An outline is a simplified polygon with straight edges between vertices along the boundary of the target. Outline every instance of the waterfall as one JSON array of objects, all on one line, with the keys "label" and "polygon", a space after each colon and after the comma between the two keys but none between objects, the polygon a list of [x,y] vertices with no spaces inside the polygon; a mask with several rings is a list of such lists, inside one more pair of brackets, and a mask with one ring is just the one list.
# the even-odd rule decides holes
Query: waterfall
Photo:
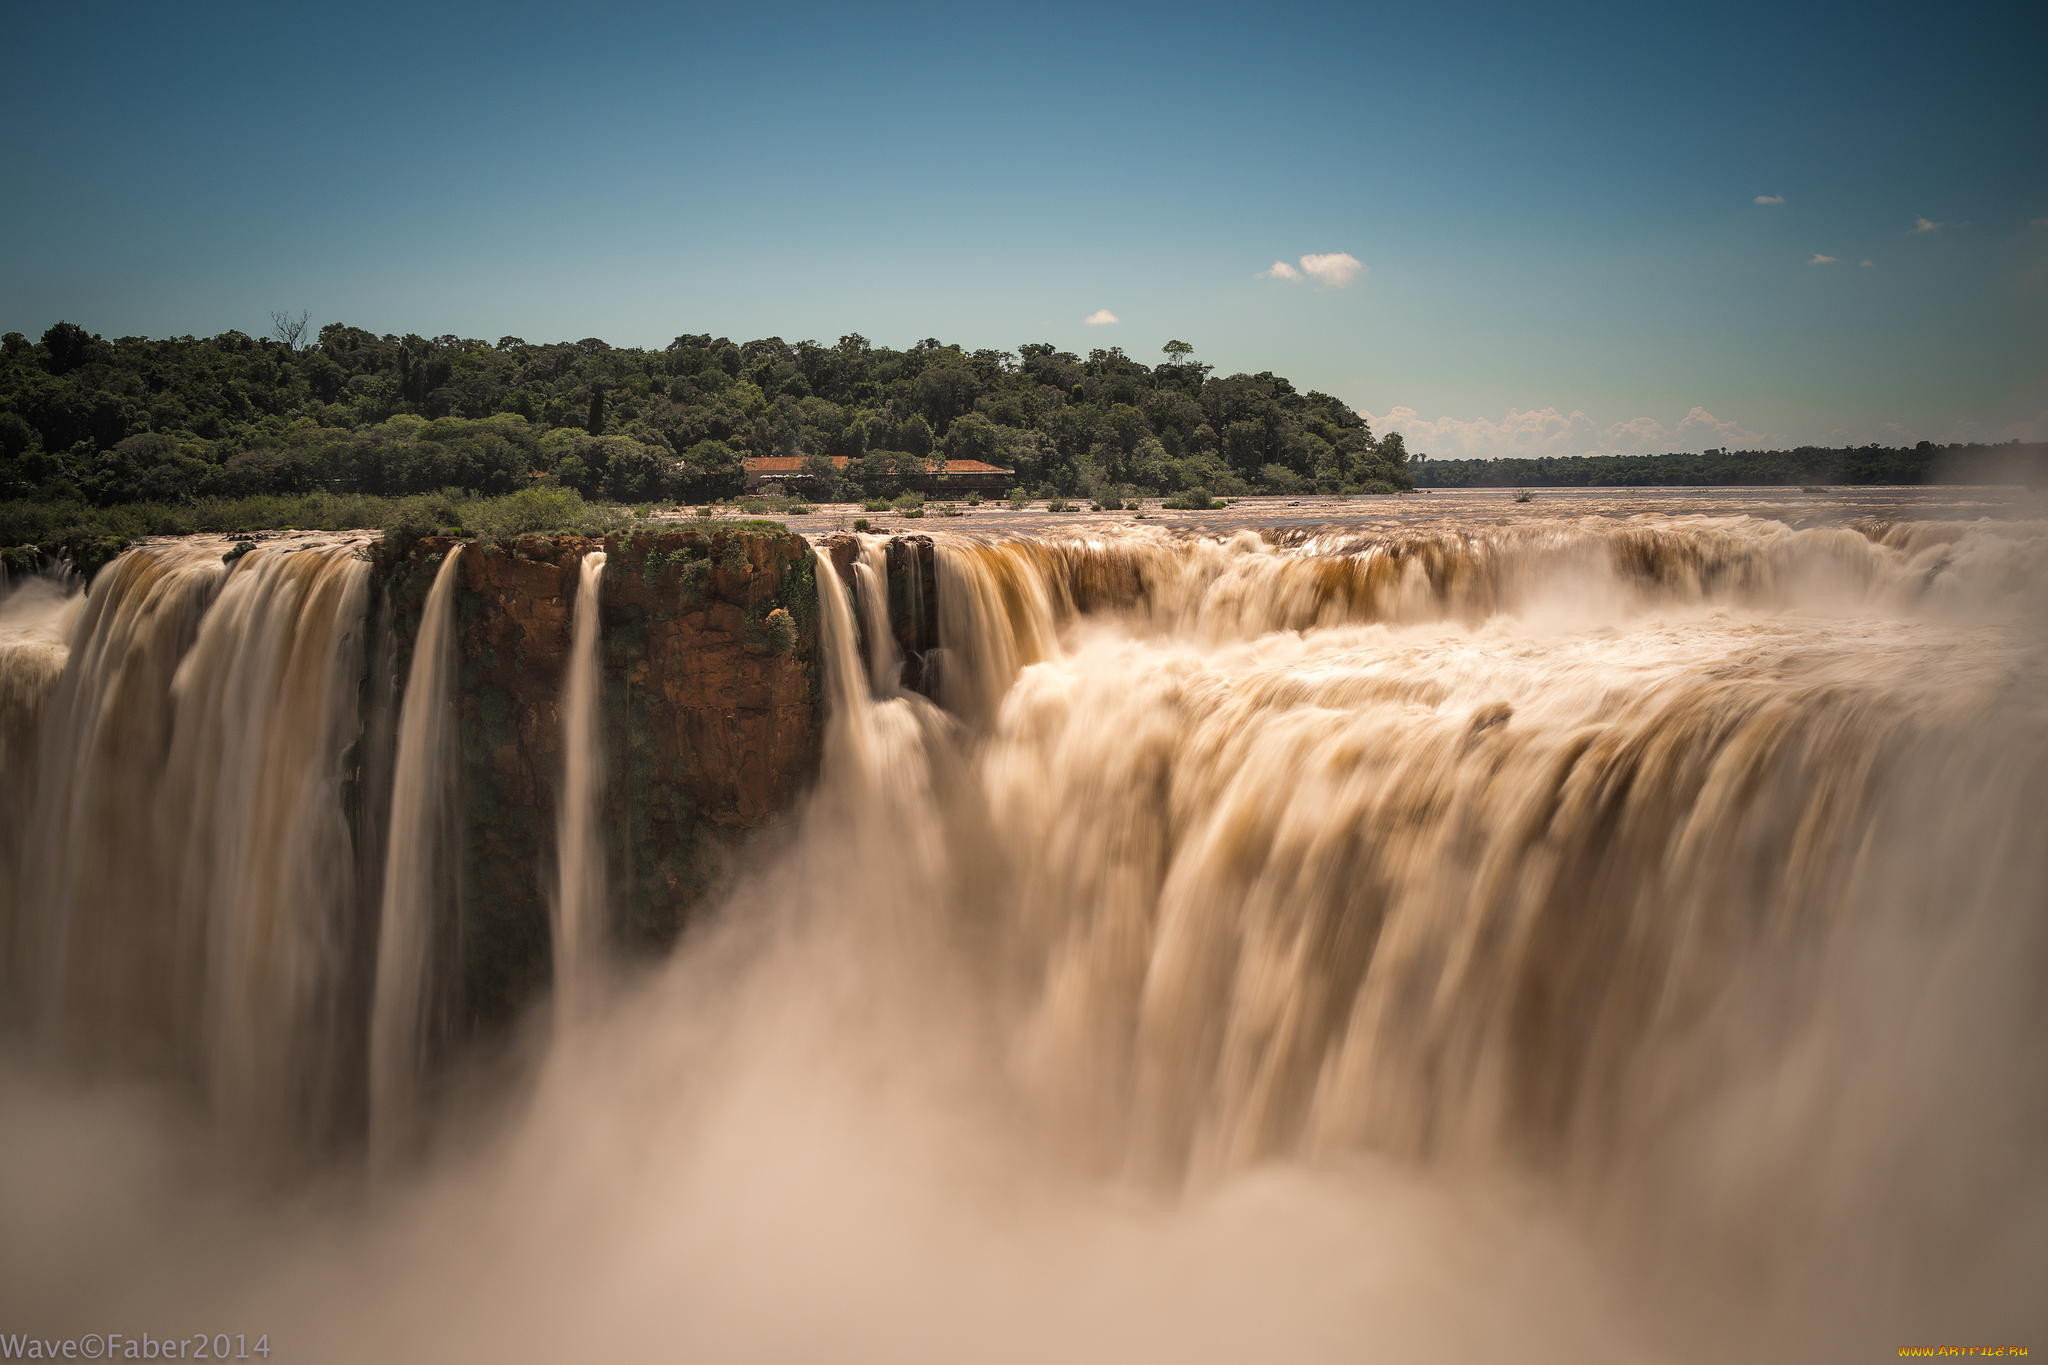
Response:
[{"label": "waterfall", "polygon": [[[355,742],[369,568],[352,542],[263,546],[226,569],[217,541],[139,549],[104,570],[90,595],[64,604],[75,623],[67,649],[8,647],[4,671],[18,681],[29,662],[46,670],[36,753],[24,763],[37,786],[10,958],[33,976],[21,985],[35,1025],[57,1050],[192,1075],[209,1098],[215,1121],[249,1151],[287,1152],[333,1124],[339,1099],[332,1085],[356,890],[341,790],[345,757]],[[9,597],[8,616],[21,612],[32,584]]]},{"label": "waterfall", "polygon": [[[1013,965],[1010,1065],[1078,1159],[1147,1180],[1207,1182],[1267,1160],[1369,1148],[1427,1161],[1521,1159],[1596,1171],[1650,1114],[1651,1075],[1760,960],[1835,952],[1849,924],[1911,917],[1903,889],[1927,885],[1918,803],[1936,789],[1982,806],[1985,849],[2043,774],[2038,743],[1999,753],[1974,723],[2026,655],[2006,655],[1999,625],[2042,579],[2042,543],[2024,523],[1809,529],[1729,520],[1557,525],[1479,535],[1178,539],[1156,532],[991,541],[937,533],[945,697],[958,731],[909,722],[911,699],[882,684],[873,642],[886,615],[886,571],[864,543],[855,571],[871,650],[863,672],[844,585],[820,572],[835,732],[825,778],[862,832],[842,841],[934,898],[970,903]],[[1942,892],[1992,916],[2022,868],[1991,854],[1943,858]],[[1947,660],[1937,685],[1916,661]]]},{"label": "waterfall", "polygon": [[553,965],[557,1020],[572,1021],[595,955],[601,946],[606,899],[605,851],[598,823],[606,778],[601,717],[603,679],[599,670],[600,588],[607,555],[593,550],[581,559],[572,620],[572,637],[561,702],[563,760],[556,828],[557,875],[554,900]]},{"label": "waterfall", "polygon": [[883,697],[891,695],[899,688],[903,661],[891,624],[888,590],[887,537],[867,535],[859,538],[860,549],[854,568],[866,630],[869,680],[875,695]]},{"label": "waterfall", "polygon": [[[36,798],[38,739],[48,698],[63,676],[73,624],[85,601],[73,582],[51,575],[37,575],[0,583],[0,771],[7,779],[0,783],[0,886],[12,893],[0,912],[0,963],[13,964],[20,960],[13,943],[23,927],[22,844],[38,806]],[[0,980],[11,986],[12,1006],[0,1006],[0,1020],[8,1020],[20,1008],[33,983],[16,981],[0,966]]]},{"label": "waterfall", "polygon": [[455,595],[463,546],[454,545],[442,560],[426,599],[400,709],[382,900],[379,916],[369,1037],[369,1096],[370,1146],[373,1163],[389,1162],[411,1138],[426,1040],[426,995],[434,946],[434,918],[452,876],[452,851],[444,841],[454,793],[456,739],[453,722],[455,655]]},{"label": "waterfall", "polygon": [[[861,658],[859,638],[848,590],[828,555],[817,558],[821,624],[821,642],[829,717],[827,766],[835,772],[846,774],[845,780],[863,786],[875,782],[879,760],[874,720],[873,685]],[[879,618],[871,618],[870,635],[880,630]]]},{"label": "waterfall", "polygon": [[[170,1109],[95,1111],[57,1089],[0,1085],[0,1130],[20,1152],[105,1152],[115,1131],[155,1161],[125,1179],[0,1188],[0,1260],[44,1281],[88,1285],[64,1326],[103,1324],[107,1303],[254,1307],[316,1357],[696,1355],[719,1359],[1534,1359],[1551,1365],[1782,1358],[1854,1361],[1969,1330],[1992,1342],[2038,1337],[2048,1208],[2040,1151],[2048,874],[2037,826],[2048,788],[2048,525],[2018,519],[1803,527],[1731,515],[1442,524],[1416,499],[1407,524],[1213,536],[1105,526],[1024,539],[933,531],[926,562],[874,540],[815,563],[824,745],[816,783],[782,825],[734,850],[716,901],[661,963],[597,978],[601,765],[599,601],[639,583],[593,553],[580,564],[561,699],[555,891],[557,1027],[508,1050],[437,1113],[430,1159],[350,1203],[283,1224],[235,1183],[191,1187]],[[0,654],[40,735],[9,974],[65,1057],[132,1037],[195,1047],[216,1103],[270,1123],[311,1054],[256,1034],[317,1032],[332,906],[312,887],[337,834],[311,812],[352,732],[331,689],[360,673],[347,565],[153,550],[114,562],[84,600],[52,595]],[[455,554],[435,574],[399,711],[370,1038],[373,1157],[389,1160],[427,1131],[414,1106],[453,852],[439,840],[453,782]],[[940,667],[906,676],[898,639],[929,643],[926,615],[890,567],[931,565]],[[528,640],[556,648],[552,566],[510,558],[467,568],[542,587]],[[718,599],[701,619],[786,669],[739,602]],[[297,881],[256,854],[281,839],[311,861]],[[106,1263],[101,1228],[135,1227],[133,1263]],[[311,895],[304,925],[264,914],[268,908]],[[631,801],[632,766],[615,753],[612,791]]]},{"label": "waterfall", "polygon": [[279,1147],[329,1132],[335,1116],[332,1080],[339,1068],[340,998],[347,967],[349,920],[357,903],[350,833],[342,804],[343,758],[361,728],[357,708],[370,565],[351,550],[248,554],[230,571],[172,681],[175,715],[162,786],[170,842],[183,852],[172,901],[181,939],[203,943],[204,1050],[215,1111],[235,1131],[267,1134],[266,1146]]},{"label": "waterfall", "polygon": [[104,1057],[156,1051],[145,1060],[172,1067],[195,1056],[190,1014],[173,1008],[171,976],[189,985],[193,965],[176,951],[172,918],[164,913],[164,888],[175,885],[182,851],[159,833],[166,811],[138,773],[156,773],[169,749],[174,718],[172,680],[226,571],[217,550],[176,545],[125,555],[103,570],[75,620],[62,672],[43,703],[35,771],[38,792],[25,846],[36,853],[24,860],[13,966],[32,1023],[50,1047]]}]

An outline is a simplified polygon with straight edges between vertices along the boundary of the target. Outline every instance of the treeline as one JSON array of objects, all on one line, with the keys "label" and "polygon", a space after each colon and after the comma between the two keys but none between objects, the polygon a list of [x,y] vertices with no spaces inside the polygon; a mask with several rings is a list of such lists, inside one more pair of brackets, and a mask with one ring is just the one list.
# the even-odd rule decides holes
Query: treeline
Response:
[{"label": "treeline", "polygon": [[1787,450],[1728,450],[1637,456],[1593,456],[1440,460],[1417,456],[1411,468],[1418,487],[1748,486],[1909,485],[1928,483],[2038,483],[2048,471],[2048,443],[1959,444],[1943,445],[1922,442],[1913,447],[1796,448]]},{"label": "treeline", "polygon": [[544,486],[495,497],[453,495],[443,492],[392,497],[329,493],[254,495],[236,498],[205,497],[179,502],[134,502],[98,507],[67,500],[0,500],[0,585],[10,576],[34,574],[61,563],[89,578],[139,537],[294,530],[380,530],[405,538],[442,533],[502,544],[526,533],[601,535],[656,523],[642,521],[633,510],[586,500],[569,488]]},{"label": "treeline", "polygon": [[[964,349],[929,339],[899,352],[850,334],[832,345],[683,335],[661,350],[617,348],[595,339],[558,344],[380,335],[334,323],[300,346],[302,326],[281,318],[277,335],[106,339],[61,322],[33,341],[19,332],[0,337],[0,499],[79,500],[101,505],[295,493],[402,495],[452,489],[492,495],[547,484],[618,502],[707,501],[741,491],[744,456],[799,456],[846,494],[892,495],[932,457],[1009,466],[1026,489],[1095,496],[1118,492],[1393,491],[1411,484],[1400,436],[1378,439],[1346,404],[1268,373],[1216,377],[1178,341],[1151,367],[1111,347],[1080,357],[1039,342],[1012,352]],[[844,479],[831,474],[836,455],[853,460]]]}]

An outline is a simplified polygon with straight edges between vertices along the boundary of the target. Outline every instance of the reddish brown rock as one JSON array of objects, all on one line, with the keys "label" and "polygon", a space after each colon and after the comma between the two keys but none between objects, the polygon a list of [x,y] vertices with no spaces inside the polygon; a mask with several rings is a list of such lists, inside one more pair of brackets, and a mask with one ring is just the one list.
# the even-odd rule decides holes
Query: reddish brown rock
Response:
[{"label": "reddish brown rock", "polygon": [[[549,973],[548,888],[553,882],[555,795],[562,761],[560,703],[579,563],[592,548],[608,552],[600,596],[607,863],[615,945],[628,952],[667,944],[727,872],[746,837],[788,812],[816,766],[821,722],[815,562],[804,540],[778,528],[728,525],[589,539],[528,536],[506,545],[466,547],[457,591],[462,867],[459,922],[451,931],[463,966],[446,1015],[458,1034],[501,1020],[545,985]],[[408,650],[419,596],[450,541],[428,538],[386,554],[402,654]]]}]

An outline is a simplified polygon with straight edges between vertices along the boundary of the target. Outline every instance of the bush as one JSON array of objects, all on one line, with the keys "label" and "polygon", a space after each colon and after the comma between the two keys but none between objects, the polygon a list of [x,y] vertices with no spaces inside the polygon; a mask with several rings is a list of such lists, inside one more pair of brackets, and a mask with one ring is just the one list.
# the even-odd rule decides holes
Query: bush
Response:
[{"label": "bush", "polygon": [[964,500],[969,507],[980,507],[985,501],[983,494],[978,490],[970,490]]},{"label": "bush", "polygon": [[1011,508],[1020,510],[1027,506],[1031,500],[1029,494],[1021,487],[1013,487],[1006,496]]},{"label": "bush", "polygon": [[1276,494],[1292,494],[1300,492],[1303,486],[1302,478],[1291,469],[1276,463],[1268,463],[1260,469],[1257,482],[1269,492]]},{"label": "bush", "polygon": [[900,514],[906,518],[922,518],[925,514],[925,509],[921,506],[914,506],[902,509]]},{"label": "bush", "polygon": [[1168,509],[1181,510],[1209,510],[1226,504],[1219,503],[1206,488],[1198,487],[1189,489],[1175,497],[1166,500],[1162,505]]},{"label": "bush", "polygon": [[1074,505],[1063,498],[1055,498],[1048,501],[1046,508],[1048,512],[1062,513],[1074,510]]},{"label": "bush", "polygon": [[634,519],[625,509],[590,503],[570,487],[542,485],[499,497],[470,497],[454,492],[388,497],[326,493],[200,499],[188,505],[130,504],[102,507],[64,501],[0,503],[0,544],[38,545],[68,555],[75,563],[102,562],[129,542],[145,536],[280,529],[385,531],[387,538],[407,539],[440,534],[472,535],[487,541],[507,541],[528,533],[603,535],[630,526]]},{"label": "bush", "polygon": [[858,533],[867,533],[872,531],[872,523],[865,517],[853,519],[852,530]]},{"label": "bush", "polygon": [[1393,495],[1400,491],[1389,481],[1375,479],[1367,482],[1359,487],[1359,492],[1370,495]]},{"label": "bush", "polygon": [[703,519],[708,519],[714,517],[714,509],[708,505],[703,505],[696,508],[694,515],[698,518]]},{"label": "bush", "polygon": [[777,654],[788,654],[794,650],[798,642],[798,629],[794,619],[786,608],[778,607],[768,613],[762,622],[761,632],[768,647]]},{"label": "bush", "polygon": [[959,508],[951,504],[943,504],[934,509],[937,515],[944,517],[958,517],[964,515]]},{"label": "bush", "polygon": [[505,542],[528,533],[570,534],[599,537],[624,527],[631,518],[620,509],[588,503],[577,491],[566,487],[534,487],[500,498],[470,500],[460,507],[462,522],[481,542]]},{"label": "bush", "polygon": [[862,506],[864,511],[876,513],[891,511],[891,505],[888,500],[879,498],[871,498],[863,501]]},{"label": "bush", "polygon": [[760,516],[766,514],[793,515],[805,515],[816,509],[811,504],[798,497],[773,494],[756,494],[743,499],[739,504],[740,511],[752,516]]},{"label": "bush", "polygon": [[921,492],[907,491],[896,497],[891,504],[897,512],[907,516],[920,513],[925,504],[925,497]]}]

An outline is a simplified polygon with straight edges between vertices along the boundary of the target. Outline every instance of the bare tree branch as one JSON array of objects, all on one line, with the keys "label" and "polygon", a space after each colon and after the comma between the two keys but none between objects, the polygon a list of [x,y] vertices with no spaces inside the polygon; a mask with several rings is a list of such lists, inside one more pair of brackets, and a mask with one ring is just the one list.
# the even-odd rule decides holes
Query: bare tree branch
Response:
[{"label": "bare tree branch", "polygon": [[295,315],[285,311],[272,311],[271,316],[273,325],[271,331],[273,336],[285,344],[289,350],[297,350],[307,330],[310,314],[304,310]]}]

